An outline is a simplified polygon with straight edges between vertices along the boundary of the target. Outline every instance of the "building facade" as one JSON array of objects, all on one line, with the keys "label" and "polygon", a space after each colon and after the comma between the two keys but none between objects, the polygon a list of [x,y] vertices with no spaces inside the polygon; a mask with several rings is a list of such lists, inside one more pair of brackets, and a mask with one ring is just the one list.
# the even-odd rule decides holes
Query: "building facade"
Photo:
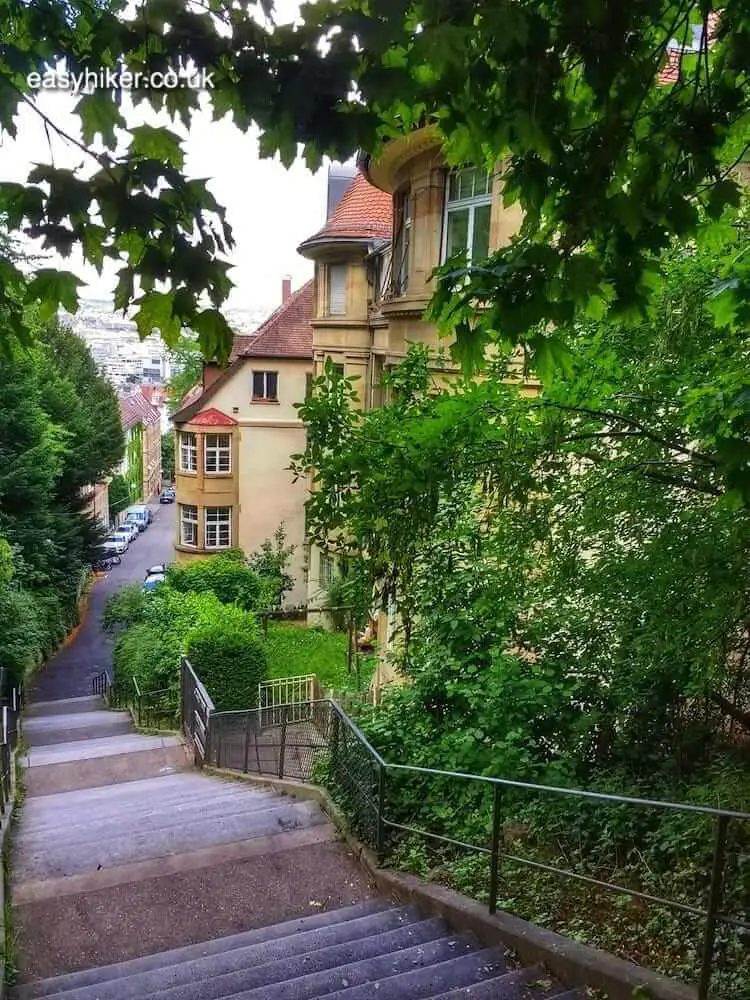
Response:
[{"label": "building facade", "polygon": [[303,481],[293,482],[289,468],[291,455],[304,450],[306,433],[294,405],[305,399],[312,370],[312,330],[313,286],[311,281],[293,293],[289,279],[283,279],[281,306],[251,335],[235,337],[229,366],[221,370],[216,364],[205,364],[202,385],[190,391],[181,409],[172,417],[175,430],[175,472],[178,512],[175,548],[177,561],[203,557],[231,548],[240,548],[250,556],[283,525],[287,544],[295,547],[288,569],[295,586],[284,598],[287,607],[303,604],[307,595],[307,555],[305,545],[304,510],[307,488]]},{"label": "building facade", "polygon": [[[435,268],[459,251],[467,251],[469,261],[481,259],[508,242],[521,223],[520,209],[503,207],[500,172],[470,168],[450,170],[443,155],[441,135],[429,125],[386,143],[377,161],[364,154],[358,158],[359,170],[324,227],[301,244],[298,252],[314,262],[313,372],[320,375],[327,358],[354,382],[360,406],[367,409],[386,403],[382,382],[384,373],[402,363],[410,343],[423,344],[434,352],[447,346],[434,325],[421,318],[435,290],[431,279]],[[335,555],[310,544],[307,604],[311,620],[316,620],[325,601],[326,588],[337,571]],[[387,646],[396,623],[394,608],[378,610],[378,631],[381,649]],[[453,366],[435,361],[435,379],[450,378]],[[527,391],[536,391],[536,383],[528,379]]]},{"label": "building facade", "polygon": [[160,491],[162,479],[161,464],[161,419],[159,411],[149,401],[139,388],[126,395],[119,396],[120,410],[126,445],[123,463],[118,471],[129,485],[133,503],[139,500],[147,501]]}]

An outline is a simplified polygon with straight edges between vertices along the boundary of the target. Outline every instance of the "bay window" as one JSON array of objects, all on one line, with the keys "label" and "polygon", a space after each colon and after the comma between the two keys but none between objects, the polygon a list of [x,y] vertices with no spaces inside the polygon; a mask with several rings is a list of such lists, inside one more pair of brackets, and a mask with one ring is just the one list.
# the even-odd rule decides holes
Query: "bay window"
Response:
[{"label": "bay window", "polygon": [[205,512],[205,536],[204,545],[206,549],[226,548],[230,547],[231,539],[231,507],[206,507]]},{"label": "bay window", "polygon": [[180,541],[182,545],[197,547],[198,541],[198,512],[196,506],[188,505],[180,505]]},{"label": "bay window", "polygon": [[209,473],[231,473],[231,435],[227,433],[218,433],[216,434],[206,434],[204,442],[204,472]]},{"label": "bay window", "polygon": [[490,224],[492,195],[492,175],[478,168],[466,168],[449,173],[447,185],[442,259],[445,260],[462,251],[467,254],[469,266],[489,257]]},{"label": "bay window", "polygon": [[392,294],[398,297],[407,293],[409,277],[409,258],[412,222],[411,213],[411,194],[407,187],[396,193],[394,201],[394,234],[391,264],[392,268]]},{"label": "bay window", "polygon": [[180,471],[187,472],[197,472],[197,443],[195,433],[185,432],[180,432]]}]

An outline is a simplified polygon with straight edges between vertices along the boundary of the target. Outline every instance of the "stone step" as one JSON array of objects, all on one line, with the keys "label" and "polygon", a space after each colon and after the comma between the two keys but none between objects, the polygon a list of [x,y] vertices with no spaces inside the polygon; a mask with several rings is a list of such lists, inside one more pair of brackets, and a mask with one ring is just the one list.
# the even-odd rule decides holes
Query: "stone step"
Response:
[{"label": "stone step", "polygon": [[245,809],[234,815],[218,815],[209,811],[199,820],[176,819],[172,824],[164,820],[149,828],[129,827],[124,816],[121,831],[104,840],[95,834],[69,842],[66,835],[53,841],[48,837],[27,841],[21,830],[14,844],[14,879],[18,881],[75,874],[174,854],[308,827],[326,821],[317,804],[308,802],[291,803],[283,800],[277,807],[263,810]]},{"label": "stone step", "polygon": [[581,1000],[585,999],[578,991],[559,993],[560,987],[550,980],[542,966],[534,966],[501,975],[483,982],[450,990],[435,997],[430,1000],[533,1000]]},{"label": "stone step", "polygon": [[33,718],[24,723],[24,735],[31,748],[53,746],[70,742],[106,738],[133,732],[133,724],[129,713],[101,711],[93,711],[65,715],[49,716]]},{"label": "stone step", "polygon": [[99,757],[95,756],[36,765],[25,770],[24,777],[28,802],[33,798],[86,789],[127,785],[139,780],[160,778],[186,771],[191,765],[181,741],[173,740],[165,745],[163,739],[155,738],[151,749],[131,749],[127,752]]},{"label": "stone step", "polygon": [[194,783],[189,780],[191,774],[178,772],[149,779],[70,792],[54,793],[27,802],[20,820],[20,828],[37,834],[62,828],[71,829],[78,825],[88,827],[97,822],[116,818],[121,821],[123,815],[149,817],[156,811],[164,815],[187,809],[217,808],[225,804],[230,808],[239,801],[256,804],[258,808],[265,808],[269,802],[290,801],[285,797],[275,795],[269,791],[212,783]]},{"label": "stone step", "polygon": [[[285,981],[283,962],[278,969],[278,977],[271,994],[266,985],[235,992],[229,995],[235,1000],[310,1000],[325,996],[339,1000],[415,1000],[433,997],[452,988],[467,986],[485,979],[495,978],[506,969],[501,952],[495,949],[473,950],[469,941],[456,935],[436,942],[384,956]],[[184,1000],[175,990],[168,1000]],[[149,994],[142,1000],[154,1000],[154,994]]]},{"label": "stone step", "polygon": [[87,739],[55,744],[30,750],[23,758],[24,764],[30,769],[47,765],[112,756],[132,752],[157,749],[168,746],[182,746],[182,740],[176,736],[147,736],[135,733],[128,733],[103,738]]},{"label": "stone step", "polygon": [[[383,900],[369,900],[352,906],[293,919],[285,922],[126,961],[73,973],[16,987],[15,996],[18,1000],[32,1000],[81,988],[91,985],[108,983],[145,973],[228,953],[235,950],[268,944],[274,945],[285,939],[298,935],[302,937],[318,929],[343,926],[394,912]],[[396,910],[397,919],[408,919],[406,910]],[[387,915],[385,927],[393,917]],[[375,920],[376,933],[380,924]]]},{"label": "stone step", "polygon": [[321,970],[333,969],[359,958],[373,957],[428,942],[445,934],[445,927],[440,920],[423,921],[415,911],[387,910],[380,913],[321,927],[258,944],[228,950],[194,960],[82,987],[56,995],[61,1000],[139,1000],[147,996],[159,996],[169,1000],[173,994],[185,998],[192,996],[199,1000],[213,1000],[249,987],[277,982],[280,975],[287,979]]},{"label": "stone step", "polygon": [[35,702],[25,706],[24,711],[25,720],[42,716],[66,715],[81,712],[90,712],[105,708],[103,698],[99,695],[75,698],[69,698],[52,701]]},{"label": "stone step", "polygon": [[133,803],[131,808],[103,808],[97,812],[79,813],[74,820],[54,826],[55,810],[51,810],[51,821],[40,824],[26,816],[21,818],[16,834],[19,843],[26,847],[47,846],[52,831],[65,829],[65,844],[70,847],[94,841],[115,839],[131,835],[143,830],[167,830],[185,825],[196,825],[208,822],[215,823],[220,816],[222,823],[243,815],[252,815],[264,819],[263,814],[271,810],[287,810],[295,801],[278,795],[257,799],[253,797],[238,795],[233,797],[182,799],[160,809],[158,803]]}]

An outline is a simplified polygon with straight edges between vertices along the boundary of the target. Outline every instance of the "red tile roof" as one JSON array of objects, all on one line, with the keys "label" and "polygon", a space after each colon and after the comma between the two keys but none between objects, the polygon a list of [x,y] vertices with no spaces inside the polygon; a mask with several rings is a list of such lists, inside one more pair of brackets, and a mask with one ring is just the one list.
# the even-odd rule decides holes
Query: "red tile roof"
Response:
[{"label": "red tile roof", "polygon": [[187,392],[181,401],[180,406],[181,409],[186,406],[198,400],[203,393],[203,388],[202,383],[197,383]]},{"label": "red tile roof", "polygon": [[304,242],[302,246],[319,240],[354,239],[390,239],[392,235],[392,198],[390,194],[382,191],[370,184],[363,174],[358,173],[341,198],[333,214],[319,231]]},{"label": "red tile roof", "polygon": [[216,408],[209,408],[200,412],[188,421],[192,424],[211,426],[229,426],[238,424],[236,420]]},{"label": "red tile roof", "polygon": [[[694,53],[699,50],[694,46],[702,42],[702,29],[695,38],[693,47],[677,44],[668,46],[667,51],[667,60],[658,77],[658,82],[663,85],[677,83],[680,78],[681,63],[683,52]],[[707,34],[709,47],[716,37],[721,11],[714,11],[708,14],[707,23]]]},{"label": "red tile roof", "polygon": [[140,423],[147,427],[160,421],[159,411],[147,400],[140,388],[127,396],[118,396],[122,424],[124,428],[128,429]]},{"label": "red tile roof", "polygon": [[242,357],[282,357],[312,359],[312,329],[310,323],[313,316],[313,281],[311,280],[296,291],[263,322],[252,335],[236,335],[230,357],[231,363]]}]

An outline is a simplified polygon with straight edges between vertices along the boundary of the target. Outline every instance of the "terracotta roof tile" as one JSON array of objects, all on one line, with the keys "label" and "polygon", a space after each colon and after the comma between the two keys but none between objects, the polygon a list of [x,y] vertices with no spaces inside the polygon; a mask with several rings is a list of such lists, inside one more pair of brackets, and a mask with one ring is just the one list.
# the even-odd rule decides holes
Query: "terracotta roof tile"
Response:
[{"label": "terracotta roof tile", "polygon": [[392,199],[390,194],[382,191],[370,184],[363,174],[358,173],[341,198],[331,217],[318,232],[305,241],[302,245],[323,239],[390,239],[392,234]]},{"label": "terracotta roof tile", "polygon": [[180,409],[198,400],[203,393],[203,387],[201,383],[198,383],[187,391],[180,404]]},{"label": "terracotta roof tile", "polygon": [[149,426],[159,422],[160,416],[158,411],[146,398],[140,389],[126,396],[118,396],[122,425],[128,429],[140,423]]},{"label": "terracotta roof tile", "polygon": [[200,412],[188,421],[192,424],[210,426],[229,426],[238,424],[236,420],[216,408],[209,408]]},{"label": "terracotta roof tile", "polygon": [[284,357],[312,359],[312,329],[310,324],[313,314],[313,281],[311,280],[295,292],[263,322],[252,335],[236,335],[230,357],[231,363],[242,357],[260,356],[265,357]]}]

